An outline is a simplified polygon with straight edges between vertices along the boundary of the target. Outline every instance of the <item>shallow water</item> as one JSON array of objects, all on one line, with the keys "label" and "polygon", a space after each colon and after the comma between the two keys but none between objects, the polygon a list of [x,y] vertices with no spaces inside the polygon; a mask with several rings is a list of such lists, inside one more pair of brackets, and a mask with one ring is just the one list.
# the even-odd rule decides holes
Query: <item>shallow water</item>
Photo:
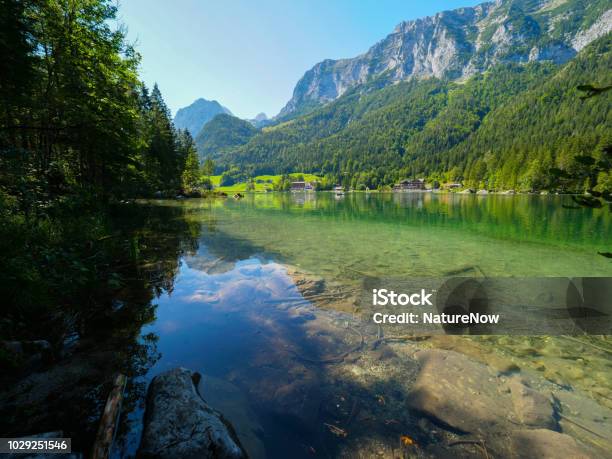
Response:
[{"label": "shallow water", "polygon": [[[417,420],[402,405],[416,370],[409,359],[398,358],[398,354],[361,350],[353,355],[350,351],[376,338],[376,331],[354,315],[349,303],[327,302],[324,310],[311,301],[295,301],[304,295],[304,280],[323,279],[328,287],[353,288],[363,276],[438,277],[462,271],[465,275],[538,277],[557,276],[612,276],[612,262],[596,253],[609,250],[612,220],[607,210],[568,210],[561,206],[570,199],[560,196],[487,196],[420,194],[349,194],[339,198],[330,193],[292,194],[250,194],[243,200],[156,201],[142,204],[182,209],[175,217],[186,221],[198,243],[197,250],[185,251],[172,285],[160,292],[154,321],[141,329],[142,335],[157,336],[156,348],[161,356],[141,379],[144,383],[166,369],[183,366],[204,374],[201,391],[211,405],[220,409],[235,426],[241,440],[252,457],[332,457],[344,446],[367,438],[391,444],[408,431],[422,443],[434,440],[418,437]],[[540,373],[551,382],[578,386],[600,400],[610,399],[610,354],[585,344],[578,351],[576,343],[557,338],[494,337],[442,339],[417,345],[453,348],[494,366],[500,358]],[[125,428],[118,439],[114,457],[133,455],[139,442],[142,405],[124,414]],[[578,352],[587,371],[566,364]],[[344,425],[349,434],[346,438],[331,431],[329,425]]]},{"label": "shallow water", "polygon": [[402,275],[419,277],[439,276],[469,265],[477,265],[486,276],[609,276],[612,272],[609,260],[597,255],[596,251],[605,251],[612,231],[612,218],[607,210],[582,209],[572,210],[561,207],[572,202],[566,196],[486,196],[422,193],[380,194],[355,193],[339,198],[330,193],[290,194],[249,194],[244,200],[208,201],[191,200],[178,205],[199,209],[192,218],[202,218],[215,229],[203,235],[212,252],[219,251],[220,256],[248,257],[258,253],[267,254],[275,260],[292,264],[320,275],[342,277],[348,267],[376,276]]}]

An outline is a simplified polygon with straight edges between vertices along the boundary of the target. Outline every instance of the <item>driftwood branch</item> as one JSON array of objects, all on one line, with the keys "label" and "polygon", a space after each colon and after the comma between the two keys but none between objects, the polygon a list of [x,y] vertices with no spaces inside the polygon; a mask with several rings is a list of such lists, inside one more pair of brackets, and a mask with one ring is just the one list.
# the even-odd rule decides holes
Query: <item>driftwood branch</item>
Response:
[{"label": "driftwood branch", "polygon": [[119,417],[124,392],[127,380],[126,376],[122,374],[118,374],[115,379],[113,389],[109,395],[102,415],[93,450],[92,459],[107,459],[109,458]]}]

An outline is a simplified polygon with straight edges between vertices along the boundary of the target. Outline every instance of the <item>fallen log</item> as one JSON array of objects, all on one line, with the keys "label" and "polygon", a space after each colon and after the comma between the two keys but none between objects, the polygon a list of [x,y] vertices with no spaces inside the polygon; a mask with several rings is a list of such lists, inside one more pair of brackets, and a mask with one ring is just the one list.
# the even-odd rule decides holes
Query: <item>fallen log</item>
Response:
[{"label": "fallen log", "polygon": [[127,380],[126,376],[122,374],[118,374],[115,379],[113,388],[109,395],[101,418],[99,427],[93,449],[92,455],[92,459],[107,459],[109,458],[119,417],[124,392]]}]

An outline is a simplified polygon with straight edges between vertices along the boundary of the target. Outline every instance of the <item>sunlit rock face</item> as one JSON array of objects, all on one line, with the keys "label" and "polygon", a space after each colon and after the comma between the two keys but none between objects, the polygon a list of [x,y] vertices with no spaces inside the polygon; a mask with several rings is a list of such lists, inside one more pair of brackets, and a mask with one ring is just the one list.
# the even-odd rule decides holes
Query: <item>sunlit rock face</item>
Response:
[{"label": "sunlit rock face", "polygon": [[588,28],[577,33],[572,41],[572,45],[575,50],[579,51],[596,39],[612,31],[612,8],[603,13],[600,17],[593,25]]},{"label": "sunlit rock face", "polygon": [[400,23],[394,31],[363,54],[350,59],[324,60],[306,72],[296,85],[293,96],[279,114],[280,118],[303,112],[316,105],[334,100],[351,88],[380,77],[382,85],[413,78],[443,78],[460,79],[482,72],[494,65],[506,62],[524,63],[545,60],[563,64],[589,43],[612,30],[612,10],[606,2],[594,2],[588,5],[578,0],[499,0],[472,7],[443,12],[430,17]]}]

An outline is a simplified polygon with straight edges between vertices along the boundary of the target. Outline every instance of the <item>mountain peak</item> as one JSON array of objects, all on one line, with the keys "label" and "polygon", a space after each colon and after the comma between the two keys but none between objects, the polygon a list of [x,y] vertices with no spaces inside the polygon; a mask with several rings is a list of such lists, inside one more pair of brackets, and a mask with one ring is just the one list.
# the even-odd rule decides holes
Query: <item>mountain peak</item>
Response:
[{"label": "mountain peak", "polygon": [[612,30],[612,16],[609,2],[601,0],[586,2],[578,0],[499,0],[475,6],[440,12],[432,16],[401,22],[387,37],[375,44],[366,52],[353,58],[336,60],[325,59],[306,72],[296,85],[292,97],[279,114],[278,118],[291,117],[338,98],[348,90],[384,74],[388,84],[409,79],[441,78],[462,79],[487,70],[496,64],[506,62],[523,63],[546,60],[561,63],[570,59],[585,45]]},{"label": "mountain peak", "polygon": [[231,111],[215,100],[209,100],[202,98],[198,98],[193,103],[188,106],[178,110],[174,119],[175,126],[180,129],[187,129],[194,138],[207,123],[218,114],[225,114],[232,115]]},{"label": "mountain peak", "polygon": [[271,123],[271,121],[267,116],[265,113],[262,112],[258,114],[252,119],[248,119],[247,121],[256,128],[261,128]]}]

